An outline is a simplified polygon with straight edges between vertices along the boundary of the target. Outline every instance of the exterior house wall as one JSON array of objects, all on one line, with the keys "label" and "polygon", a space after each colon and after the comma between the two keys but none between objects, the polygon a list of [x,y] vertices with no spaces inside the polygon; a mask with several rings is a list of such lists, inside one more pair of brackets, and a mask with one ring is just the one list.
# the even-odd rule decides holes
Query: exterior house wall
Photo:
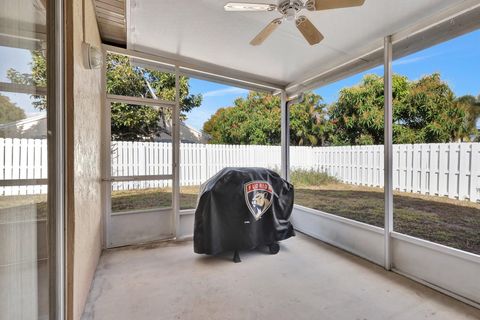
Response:
[{"label": "exterior house wall", "polygon": [[96,47],[101,47],[101,41],[92,0],[73,0],[67,2],[66,50],[67,96],[67,212],[67,318],[77,320],[81,318],[102,248],[102,229],[101,174],[101,135],[103,92],[102,94],[102,69],[91,70],[86,67],[84,59],[84,41]]}]

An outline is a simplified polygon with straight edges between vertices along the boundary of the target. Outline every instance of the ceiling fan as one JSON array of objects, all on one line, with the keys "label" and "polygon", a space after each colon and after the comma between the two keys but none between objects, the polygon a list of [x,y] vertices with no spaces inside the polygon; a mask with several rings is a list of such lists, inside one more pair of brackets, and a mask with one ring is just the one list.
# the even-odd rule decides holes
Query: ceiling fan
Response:
[{"label": "ceiling fan", "polygon": [[279,3],[280,4],[249,3],[229,2],[224,7],[225,11],[242,11],[246,12],[263,11],[273,11],[277,10],[282,16],[271,21],[255,38],[251,40],[250,44],[255,46],[263,43],[268,36],[272,34],[275,29],[284,21],[295,21],[296,26],[310,45],[314,45],[322,41],[324,37],[305,15],[298,15],[302,10],[315,11],[351,7],[360,6],[364,4],[365,0],[309,0],[305,1],[301,0],[286,0]]}]

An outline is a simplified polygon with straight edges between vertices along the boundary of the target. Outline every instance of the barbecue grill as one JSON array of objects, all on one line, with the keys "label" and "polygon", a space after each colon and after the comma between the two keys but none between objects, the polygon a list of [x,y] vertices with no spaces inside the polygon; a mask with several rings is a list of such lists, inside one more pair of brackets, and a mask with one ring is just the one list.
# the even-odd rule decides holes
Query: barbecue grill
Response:
[{"label": "barbecue grill", "polygon": [[294,235],[294,231],[289,219],[293,208],[294,192],[293,186],[273,171],[265,168],[224,168],[201,186],[197,208],[195,214],[194,237],[194,249],[195,253],[215,255],[227,251],[234,251],[234,262],[240,262],[239,250],[251,250],[263,246],[268,246],[270,253],[275,254],[279,251],[278,241],[287,239]]}]

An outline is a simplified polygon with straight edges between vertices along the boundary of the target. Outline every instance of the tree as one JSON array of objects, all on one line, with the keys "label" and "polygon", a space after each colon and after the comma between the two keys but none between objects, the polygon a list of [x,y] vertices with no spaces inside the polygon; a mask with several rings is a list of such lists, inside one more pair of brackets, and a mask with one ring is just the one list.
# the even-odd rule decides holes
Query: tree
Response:
[{"label": "tree", "polygon": [[[246,99],[241,98],[234,100],[234,106],[219,109],[204,125],[203,130],[211,136],[210,143],[225,144],[257,144],[276,145],[280,143],[281,135],[281,113],[279,97],[257,92],[250,92]],[[305,94],[305,101],[299,104],[292,105],[290,109],[291,117],[290,137],[292,145],[321,145],[325,140],[325,121],[324,116],[325,112],[321,97],[310,92]]]},{"label": "tree", "polygon": [[[468,125],[468,111],[465,104],[456,100],[453,92],[446,83],[442,81],[440,75],[436,73],[424,77],[417,81],[410,81],[404,76],[394,75],[392,84],[393,92],[393,143],[435,143],[456,141],[467,137],[471,134]],[[332,137],[332,143],[338,145],[383,144],[384,114],[383,78],[375,75],[366,75],[359,85],[341,90],[338,101],[329,108],[329,118],[333,125],[335,133]]]},{"label": "tree", "polygon": [[400,141],[395,143],[431,143],[452,142],[470,136],[467,128],[468,114],[465,105],[456,101],[453,91],[449,88],[448,84],[442,81],[439,73],[434,73],[419,80],[411,83],[411,87],[404,101],[398,105],[395,113],[396,119],[399,123],[395,126],[403,126],[412,130],[415,136],[411,141]]},{"label": "tree", "polygon": [[477,123],[480,117],[480,95],[476,97],[469,95],[463,95],[455,100],[460,104],[462,104],[467,111],[467,120],[466,118],[467,123],[466,125],[467,133],[471,133],[472,137],[477,140],[479,137],[477,127]]},{"label": "tree", "polygon": [[[175,98],[175,74],[148,69],[132,65],[129,57],[113,54],[107,54],[107,93],[118,95],[149,98],[156,98],[173,102]],[[113,140],[153,140],[163,132],[170,133],[167,123],[171,118],[171,109],[165,107],[161,108],[145,105],[141,106],[121,103],[112,103],[111,110],[112,125],[111,130]],[[179,76],[180,111],[182,120],[186,118],[186,113],[192,109],[201,105],[202,99],[201,95],[189,94],[189,77]]]},{"label": "tree", "polygon": [[311,93],[307,93],[302,103],[295,104],[290,107],[290,144],[296,146],[301,146],[305,145],[310,146],[319,146],[324,145],[328,142],[332,127],[327,119],[326,107],[321,96]]},{"label": "tree", "polygon": [[[152,70],[132,65],[129,57],[113,54],[107,54],[107,92],[112,94],[138,97],[155,98],[172,101],[175,99],[175,75],[170,73]],[[170,133],[166,124],[171,118],[170,108],[157,108],[145,105],[141,106],[119,103],[112,103],[111,108],[112,130],[112,140],[152,140],[162,132]],[[46,76],[46,61],[41,51],[32,51],[31,73],[21,73],[13,69],[7,70],[7,76],[12,83],[41,87],[46,87],[47,83]],[[189,94],[189,77],[179,76],[181,118],[186,119],[186,113],[192,109],[201,105],[202,96]],[[45,110],[47,106],[45,96],[39,95],[31,95],[34,99],[33,104],[38,110]]]},{"label": "tree", "polygon": [[[30,52],[32,56],[31,69],[31,73],[21,73],[14,69],[10,68],[7,72],[7,78],[13,83],[31,86],[41,87],[46,88],[47,84],[47,76],[46,61],[45,57],[40,50],[34,50]],[[46,96],[42,95],[37,95],[35,94],[31,96],[35,99],[32,104],[36,109],[41,110],[45,110],[47,106]]]},{"label": "tree", "polygon": [[0,124],[4,124],[24,119],[26,116],[24,110],[16,105],[15,103],[11,102],[9,98],[6,96],[0,94]]},{"label": "tree", "polygon": [[[368,75],[363,78],[361,83],[356,86],[342,89],[337,102],[333,103],[329,108],[328,115],[331,122],[334,127],[334,133],[332,136],[332,143],[336,145],[377,144],[382,143],[383,139],[383,80],[379,76],[373,75]],[[394,76],[394,94],[396,94],[398,84],[404,84],[404,80]]]},{"label": "tree", "polygon": [[278,97],[269,95],[264,93],[250,92],[247,98],[239,98],[234,101],[234,106],[219,109],[204,125],[203,131],[211,135],[210,143],[223,144],[268,144],[266,145],[278,144],[280,140],[280,101]]}]

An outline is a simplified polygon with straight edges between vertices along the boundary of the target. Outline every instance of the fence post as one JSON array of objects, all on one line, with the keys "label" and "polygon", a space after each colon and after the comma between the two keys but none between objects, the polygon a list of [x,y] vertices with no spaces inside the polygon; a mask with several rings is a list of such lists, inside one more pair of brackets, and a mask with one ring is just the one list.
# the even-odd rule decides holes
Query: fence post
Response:
[{"label": "fence post", "polygon": [[209,176],[208,171],[208,166],[207,149],[209,145],[203,145],[202,149],[201,150],[201,168],[200,166],[201,174],[201,183],[205,182]]},{"label": "fence post", "polygon": [[468,144],[460,144],[458,159],[459,163],[458,167],[459,169],[459,173],[457,182],[458,184],[458,199],[463,200],[469,198],[468,189],[468,166],[470,163],[469,158],[465,155],[469,154],[472,144],[470,143]]},{"label": "fence post", "polygon": [[474,202],[478,202],[479,197],[480,189],[479,191],[480,185],[477,183],[480,181],[479,177],[480,173],[480,164],[478,160],[480,156],[480,143],[475,143],[471,145],[470,164],[470,189],[469,193],[470,201]]},{"label": "fence post", "polygon": [[457,152],[460,148],[460,144],[458,142],[453,144],[449,144],[449,157],[447,169],[448,173],[448,197],[452,199],[456,198],[457,195],[460,200],[460,196],[457,192],[457,188],[458,184],[457,176],[460,172],[457,171],[458,165],[460,160],[458,156]]}]

